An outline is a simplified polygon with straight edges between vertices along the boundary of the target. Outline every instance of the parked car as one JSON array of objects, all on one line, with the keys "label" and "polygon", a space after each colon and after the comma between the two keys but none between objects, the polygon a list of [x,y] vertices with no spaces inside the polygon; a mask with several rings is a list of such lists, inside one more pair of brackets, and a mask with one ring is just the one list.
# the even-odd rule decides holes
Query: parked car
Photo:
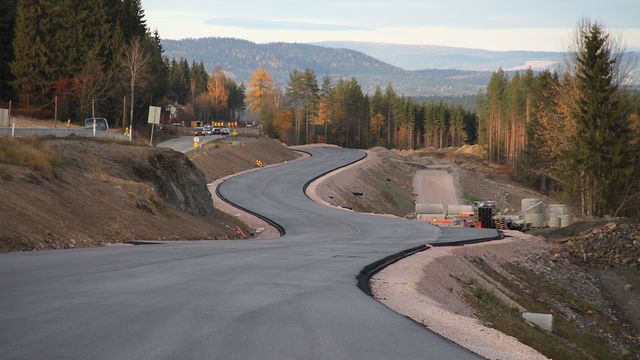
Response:
[{"label": "parked car", "polygon": [[212,133],[213,129],[211,125],[205,125],[203,128],[205,132],[205,135],[212,135]]},{"label": "parked car", "polygon": [[109,129],[109,125],[107,119],[103,118],[86,118],[84,124],[85,130],[93,130],[94,124],[95,122],[95,129],[97,130],[106,131]]},{"label": "parked car", "polygon": [[231,133],[230,129],[228,127],[224,127],[220,129],[221,133],[221,135],[230,135]]},{"label": "parked car", "polygon": [[221,129],[219,128],[213,128],[212,133],[214,135],[221,135]]},{"label": "parked car", "polygon": [[206,132],[205,132],[204,128],[200,127],[196,127],[194,131],[194,136],[206,136]]}]

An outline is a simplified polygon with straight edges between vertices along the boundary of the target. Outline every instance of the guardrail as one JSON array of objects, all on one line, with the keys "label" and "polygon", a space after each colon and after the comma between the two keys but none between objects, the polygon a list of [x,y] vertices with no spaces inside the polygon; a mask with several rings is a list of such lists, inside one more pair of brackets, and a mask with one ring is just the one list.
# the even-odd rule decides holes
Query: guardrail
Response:
[{"label": "guardrail", "polygon": [[[94,136],[93,129],[75,128],[10,128],[2,127],[0,130],[0,136],[14,136],[18,137],[29,136],[44,136],[65,137],[69,136],[92,137]],[[124,140],[129,140],[128,136],[122,134],[114,133],[102,130],[95,130],[95,136],[98,137],[108,138]]]}]

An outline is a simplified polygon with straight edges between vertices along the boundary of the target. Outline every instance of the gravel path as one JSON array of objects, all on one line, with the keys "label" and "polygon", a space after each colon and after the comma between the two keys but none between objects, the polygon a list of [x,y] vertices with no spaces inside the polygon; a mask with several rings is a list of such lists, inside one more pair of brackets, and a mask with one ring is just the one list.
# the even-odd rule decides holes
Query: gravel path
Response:
[{"label": "gravel path", "polygon": [[437,203],[446,205],[449,204],[460,204],[453,178],[448,172],[441,170],[420,170],[415,173],[413,184],[414,192],[417,196],[416,201],[418,203]]}]

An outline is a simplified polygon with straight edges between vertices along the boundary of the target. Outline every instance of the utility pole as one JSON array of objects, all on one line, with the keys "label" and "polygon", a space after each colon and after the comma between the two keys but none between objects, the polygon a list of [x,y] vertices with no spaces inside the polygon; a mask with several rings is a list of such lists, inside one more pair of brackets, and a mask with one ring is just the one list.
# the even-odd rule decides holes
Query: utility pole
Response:
[{"label": "utility pole", "polygon": [[54,128],[57,128],[57,117],[58,101],[58,97],[57,94],[54,98]]},{"label": "utility pole", "polygon": [[96,135],[96,126],[95,109],[95,100],[96,99],[92,98],[92,109],[93,127],[93,137],[97,136]]},{"label": "utility pole", "polygon": [[129,129],[129,138],[131,142],[132,140],[132,124],[134,112],[134,93],[135,77],[132,73],[131,80],[131,97],[130,108]]}]

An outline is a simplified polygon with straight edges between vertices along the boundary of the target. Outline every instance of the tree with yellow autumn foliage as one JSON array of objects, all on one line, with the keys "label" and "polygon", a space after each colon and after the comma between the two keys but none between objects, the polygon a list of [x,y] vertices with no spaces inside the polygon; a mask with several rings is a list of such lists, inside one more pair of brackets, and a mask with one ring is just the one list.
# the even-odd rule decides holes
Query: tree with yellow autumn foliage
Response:
[{"label": "tree with yellow autumn foliage", "polygon": [[224,113],[227,107],[229,94],[225,86],[226,82],[226,78],[224,73],[222,69],[218,67],[214,71],[213,75],[209,77],[207,85],[209,97],[213,105],[216,117],[217,118],[220,113]]},{"label": "tree with yellow autumn foliage", "polygon": [[245,101],[249,109],[254,115],[258,116],[262,126],[268,129],[274,115],[273,102],[273,78],[263,67],[259,67],[252,75],[248,84],[248,89]]}]

